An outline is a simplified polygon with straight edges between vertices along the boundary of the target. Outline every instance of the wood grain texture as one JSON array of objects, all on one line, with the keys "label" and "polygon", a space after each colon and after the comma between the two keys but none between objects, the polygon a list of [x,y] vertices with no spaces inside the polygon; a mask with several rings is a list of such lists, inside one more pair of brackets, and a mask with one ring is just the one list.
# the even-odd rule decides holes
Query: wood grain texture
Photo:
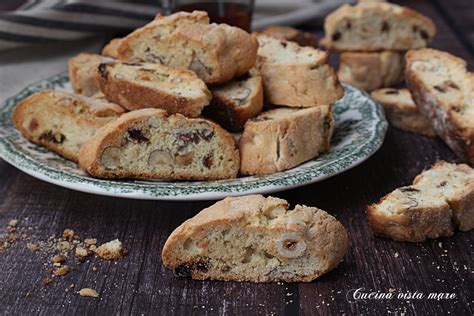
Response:
[{"label": "wood grain texture", "polygon": [[[457,233],[452,237],[418,243],[402,243],[372,236],[365,219],[365,208],[395,188],[410,183],[416,175],[439,159],[456,162],[457,158],[441,140],[407,133],[389,127],[385,143],[377,153],[363,164],[343,174],[316,184],[275,194],[286,199],[293,205],[297,203],[320,207],[335,215],[349,230],[350,248],[344,262],[333,271],[312,283],[304,284],[263,284],[198,281],[176,278],[161,265],[161,249],[167,237],[175,227],[213,202],[171,202],[141,201],[97,196],[64,189],[35,179],[17,170],[0,159],[0,234],[5,232],[7,223],[14,218],[20,220],[19,229],[26,229],[30,241],[46,240],[51,235],[60,235],[65,228],[71,228],[83,238],[96,237],[100,243],[119,238],[129,250],[128,256],[116,262],[103,261],[93,257],[81,264],[76,264],[74,258],[67,259],[72,271],[62,277],[56,278],[46,287],[41,282],[48,274],[50,255],[32,252],[26,248],[26,241],[15,242],[12,247],[0,252],[0,310],[2,314],[181,314],[207,314],[292,315],[297,313],[310,315],[347,314],[386,314],[390,312],[425,315],[451,314],[472,315],[474,311],[473,305],[474,281],[472,270],[474,232]],[[439,32],[432,46],[458,54],[474,66],[474,57],[455,33],[444,15],[428,1],[396,1],[417,9],[435,20]],[[386,292],[391,288],[395,293],[410,291],[456,293],[456,300],[369,300],[350,303],[346,297],[349,290],[361,287],[369,290]],[[80,297],[76,292],[83,287],[91,287],[99,291],[99,299]],[[465,6],[454,6],[446,11],[453,17],[463,17]],[[466,32],[474,32],[469,23]],[[71,284],[76,286],[65,293]]]}]

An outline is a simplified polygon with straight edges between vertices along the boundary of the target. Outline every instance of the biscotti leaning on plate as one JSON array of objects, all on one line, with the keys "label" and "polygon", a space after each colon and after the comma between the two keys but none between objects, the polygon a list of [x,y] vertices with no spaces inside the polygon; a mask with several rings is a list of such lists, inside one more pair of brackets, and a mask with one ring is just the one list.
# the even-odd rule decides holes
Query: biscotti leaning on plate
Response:
[{"label": "biscotti leaning on plate", "polygon": [[412,185],[400,188],[382,198],[378,203],[369,206],[367,212],[368,222],[375,234],[389,237],[395,240],[404,241],[419,242],[429,238],[436,238],[444,236],[451,236],[457,227],[462,231],[467,231],[474,228],[474,170],[466,164],[453,164],[440,161],[430,169],[417,176]]},{"label": "biscotti leaning on plate", "polygon": [[205,119],[187,118],[179,114],[168,115],[164,110],[151,108],[132,111],[125,114],[115,121],[106,126],[81,148],[79,162],[81,167],[92,176],[102,178],[125,178],[146,179],[151,178],[173,180],[211,180],[236,178],[239,167],[239,154],[233,137],[226,131],[216,124]]},{"label": "biscotti leaning on plate", "polygon": [[115,59],[95,54],[81,53],[76,56],[70,59],[68,63],[69,77],[73,91],[76,93],[81,94],[87,96],[93,96],[101,91],[98,82],[94,79],[93,74],[94,70],[98,67],[99,64],[115,61],[113,60]]},{"label": "biscotti leaning on plate", "polygon": [[323,105],[304,109],[290,108],[278,108],[265,112],[247,122],[239,142],[239,148],[241,156],[241,162],[240,173],[250,175],[274,173],[292,168],[319,155],[330,148],[330,141],[335,124],[330,105]]},{"label": "biscotti leaning on plate", "polygon": [[25,99],[15,106],[13,113],[13,121],[16,127],[26,138],[35,143],[40,144],[70,160],[78,161],[78,154],[81,147],[88,140],[102,127],[108,123],[118,118],[124,111],[120,106],[105,101],[67,93],[58,91],[47,90],[43,90],[32,95]]},{"label": "biscotti leaning on plate", "polygon": [[371,93],[371,97],[376,101],[383,106],[387,119],[390,123],[392,125],[402,130],[433,137],[437,135],[429,120],[420,113],[415,104],[408,89],[381,88],[376,90]]},{"label": "biscotti leaning on plate", "polygon": [[467,71],[467,65],[465,61],[448,53],[432,49],[410,50],[406,56],[407,61],[406,70],[406,83],[420,112],[431,121],[433,127],[437,132],[458,156],[467,162],[474,163],[474,73]]},{"label": "biscotti leaning on plate", "polygon": [[234,78],[245,74],[255,63],[258,45],[256,39],[242,29],[224,24],[210,24],[209,18],[206,12],[197,11],[191,13],[183,12],[176,13],[169,16],[157,16],[154,21],[137,30],[120,40],[115,41],[108,51],[117,54],[117,58],[131,62],[140,62],[159,63],[175,68],[192,70],[203,80],[207,83],[222,83]]},{"label": "biscotti leaning on plate", "polygon": [[293,210],[289,210],[288,203],[282,199],[257,195],[250,195],[242,197],[230,197],[216,203],[185,222],[170,235],[164,246],[162,255],[163,263],[166,267],[173,270],[177,276],[201,280],[208,279],[231,281],[272,282],[280,281],[291,282],[309,282],[335,268],[347,252],[348,240],[346,231],[342,224],[326,212],[317,208],[298,205]]}]

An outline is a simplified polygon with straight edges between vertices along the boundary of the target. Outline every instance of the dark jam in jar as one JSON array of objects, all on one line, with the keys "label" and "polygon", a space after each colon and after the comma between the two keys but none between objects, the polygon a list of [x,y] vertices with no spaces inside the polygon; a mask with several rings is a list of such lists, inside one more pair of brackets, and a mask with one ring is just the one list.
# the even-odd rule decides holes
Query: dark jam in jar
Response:
[{"label": "dark jam in jar", "polygon": [[250,31],[252,12],[250,6],[245,4],[240,3],[217,1],[212,2],[199,2],[184,4],[180,4],[177,6],[175,11],[184,11],[191,12],[195,10],[199,10],[208,12],[211,22],[218,23],[224,23],[241,28],[247,31]]}]

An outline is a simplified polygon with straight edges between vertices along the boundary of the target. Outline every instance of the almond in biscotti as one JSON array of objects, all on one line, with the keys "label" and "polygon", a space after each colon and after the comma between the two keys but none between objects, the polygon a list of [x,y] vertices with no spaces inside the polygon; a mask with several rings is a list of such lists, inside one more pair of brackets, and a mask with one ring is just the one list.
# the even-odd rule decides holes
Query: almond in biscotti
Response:
[{"label": "almond in biscotti", "polygon": [[100,92],[100,88],[98,83],[93,76],[93,73],[99,64],[113,61],[115,59],[95,54],[82,53],[68,60],[70,61],[68,62],[69,78],[74,92],[80,94],[87,96],[95,97],[95,95]]},{"label": "almond in biscotti", "polygon": [[282,199],[257,195],[251,195],[240,197],[229,197],[203,210],[174,230],[164,245],[162,256],[163,264],[168,268],[173,270],[178,277],[189,277],[199,280],[209,279],[231,281],[272,282],[280,281],[291,282],[309,282],[335,268],[345,255],[348,245],[348,239],[346,231],[342,224],[326,212],[317,208],[298,205],[293,210],[289,210],[288,203]]},{"label": "almond in biscotti", "polygon": [[474,164],[474,73],[467,71],[467,63],[462,59],[445,52],[433,49],[410,50],[406,56],[407,63],[406,68],[406,82],[419,111],[429,119],[437,133],[460,158]]},{"label": "almond in biscotti", "polygon": [[145,63],[131,64],[119,61],[100,64],[95,69],[94,76],[99,85],[101,90],[107,99],[119,104],[128,110],[134,110],[142,108],[160,108],[166,110],[169,114],[179,113],[191,117],[199,116],[203,108],[208,105],[211,99],[211,94],[204,82],[197,77],[192,71],[175,69],[159,64],[149,64]]},{"label": "almond in biscotti", "polygon": [[115,122],[106,126],[92,139],[81,148],[79,163],[82,168],[94,177],[105,178],[165,179],[180,180],[209,180],[235,178],[239,167],[239,154],[232,136],[222,128],[213,122],[203,119],[190,119],[179,114],[169,115],[164,110],[156,109],[143,109],[130,112],[125,114]]}]

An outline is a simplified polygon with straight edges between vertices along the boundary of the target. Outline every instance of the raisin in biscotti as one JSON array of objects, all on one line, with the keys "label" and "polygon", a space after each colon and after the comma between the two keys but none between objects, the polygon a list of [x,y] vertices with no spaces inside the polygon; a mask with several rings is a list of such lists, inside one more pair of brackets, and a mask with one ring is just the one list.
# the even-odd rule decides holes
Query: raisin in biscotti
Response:
[{"label": "raisin in biscotti", "polygon": [[288,210],[288,203],[282,199],[257,195],[251,195],[242,197],[229,197],[203,210],[177,228],[169,237],[164,246],[162,255],[163,263],[167,268],[173,269],[177,276],[188,277],[199,280],[209,279],[231,281],[272,282],[280,281],[293,282],[309,282],[335,268],[347,252],[348,244],[347,232],[342,224],[326,212],[317,208],[298,205],[292,210]]},{"label": "raisin in biscotti", "polygon": [[448,53],[432,49],[410,50],[406,56],[407,63],[406,68],[406,83],[420,112],[429,119],[436,131],[460,158],[474,164],[474,73],[467,71],[465,61]]},{"label": "raisin in biscotti", "polygon": [[437,136],[436,132],[431,125],[430,121],[420,113],[415,104],[408,89],[402,89],[385,88],[376,90],[371,93],[371,97],[383,106],[387,118],[390,124],[402,130],[414,133],[416,133],[432,137]]},{"label": "raisin in biscotti", "polygon": [[257,37],[259,44],[257,66],[262,75],[266,100],[271,104],[298,107],[308,107],[332,104],[343,96],[344,92],[341,86],[334,70],[328,63],[328,54],[320,50],[309,47],[301,47],[295,43],[277,39],[260,33]]},{"label": "raisin in biscotti", "polygon": [[452,235],[454,228],[459,227],[460,230],[466,231],[474,228],[474,171],[466,164],[455,165],[442,161],[435,164],[431,169],[424,172],[415,178],[413,185],[400,188],[382,198],[380,202],[369,206],[367,211],[368,221],[374,233],[397,240],[404,241],[420,242],[428,238],[435,238]]},{"label": "raisin in biscotti", "polygon": [[99,64],[103,63],[112,62],[114,59],[95,54],[82,53],[70,59],[68,63],[69,75],[70,81],[74,92],[80,94],[87,96],[92,96],[100,92],[100,88],[98,82],[94,79],[93,74],[94,70]]},{"label": "raisin in biscotti", "polygon": [[212,96],[205,83],[196,76],[192,71],[186,70],[174,69],[163,65],[146,63],[136,64],[131,64],[117,61],[108,63],[100,64],[96,69],[94,76],[106,98],[121,105],[128,110],[134,110],[142,108],[160,108],[166,110],[169,114],[179,113],[191,117],[195,117],[199,116],[203,108],[209,104]]},{"label": "raisin in biscotti", "polygon": [[168,115],[163,109],[142,109],[127,113],[117,120],[106,126],[81,148],[79,161],[82,168],[93,176],[101,178],[127,178],[144,179],[148,178],[182,180],[210,180],[235,178],[239,168],[239,154],[234,140],[230,134],[215,123],[202,119],[189,119],[179,114]]},{"label": "raisin in biscotti", "polygon": [[393,4],[389,3],[375,3],[365,2],[354,5],[345,4],[327,16],[325,20],[324,27],[325,31],[324,46],[331,49],[341,51],[369,51],[392,50],[407,50],[425,47],[430,43],[436,32],[436,28],[432,20],[411,9]]},{"label": "raisin in biscotti", "polygon": [[204,115],[214,120],[227,130],[233,132],[237,132],[242,130],[247,120],[256,116],[262,111],[263,105],[263,90],[262,79],[257,69],[252,69],[247,76],[239,79],[235,79],[223,85],[210,88],[213,96],[211,104],[204,109]]},{"label": "raisin in biscotti", "polygon": [[245,126],[244,131],[239,141],[239,148],[241,155],[241,166],[240,173],[245,174],[264,174],[287,170],[316,157],[320,153],[328,150],[330,146],[330,141],[335,123],[330,106],[321,106],[304,109],[279,108],[264,112],[255,118],[248,121]]},{"label": "raisin in biscotti", "polygon": [[281,40],[285,40],[295,42],[301,46],[309,46],[317,48],[318,44],[317,38],[314,34],[307,32],[302,31],[288,26],[270,26],[263,30],[261,33],[275,38]]},{"label": "raisin in biscotti", "polygon": [[339,81],[345,82],[367,91],[371,91],[375,89],[392,86],[403,82],[405,65],[404,52],[382,51],[384,52],[344,52],[340,54],[340,60],[338,72]]},{"label": "raisin in biscotti", "polygon": [[237,76],[243,75],[254,66],[256,60],[258,44],[255,38],[243,30],[226,24],[209,24],[209,19],[206,12],[195,11],[191,13],[181,12],[165,17],[157,16],[155,20],[141,28],[136,30],[120,41],[117,50],[119,59],[135,62],[150,62],[164,64],[176,68],[193,70],[202,79],[207,83],[223,83]]},{"label": "raisin in biscotti", "polygon": [[57,91],[47,90],[36,93],[20,102],[15,108],[13,112],[13,121],[16,127],[26,138],[35,143],[40,144],[64,157],[74,161],[78,161],[78,154],[82,144],[91,138],[98,130],[109,122],[118,118],[124,111],[120,106],[105,101]]}]

